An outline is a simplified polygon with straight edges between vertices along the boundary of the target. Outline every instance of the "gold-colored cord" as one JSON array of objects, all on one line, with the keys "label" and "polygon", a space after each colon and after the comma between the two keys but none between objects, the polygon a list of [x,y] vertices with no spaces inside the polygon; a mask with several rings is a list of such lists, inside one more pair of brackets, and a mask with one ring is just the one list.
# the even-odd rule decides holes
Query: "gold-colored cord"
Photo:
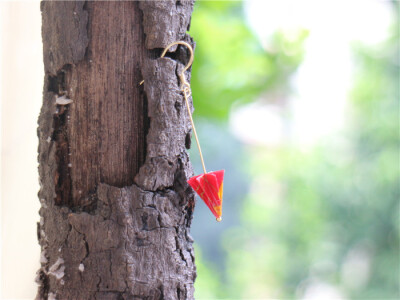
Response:
[{"label": "gold-colored cord", "polygon": [[203,157],[202,152],[194,123],[190,109],[188,98],[189,98],[191,94],[190,86],[187,82],[184,87],[183,91],[187,109],[193,130],[193,131],[197,145],[199,152],[202,165],[204,173],[205,174],[207,173]]},{"label": "gold-colored cord", "polygon": [[191,90],[190,85],[187,81],[185,77],[184,73],[191,65],[193,61],[194,54],[191,45],[186,42],[181,41],[177,41],[170,44],[165,48],[161,56],[161,59],[165,55],[169,48],[175,45],[180,44],[186,46],[189,50],[191,55],[188,63],[182,71],[180,75],[179,76],[181,83],[181,91],[183,92],[185,100],[188,113],[192,127],[195,138],[199,152],[202,165],[204,173],[206,174],[207,173],[199,141],[194,123],[191,112],[189,102],[189,98],[191,94]]}]

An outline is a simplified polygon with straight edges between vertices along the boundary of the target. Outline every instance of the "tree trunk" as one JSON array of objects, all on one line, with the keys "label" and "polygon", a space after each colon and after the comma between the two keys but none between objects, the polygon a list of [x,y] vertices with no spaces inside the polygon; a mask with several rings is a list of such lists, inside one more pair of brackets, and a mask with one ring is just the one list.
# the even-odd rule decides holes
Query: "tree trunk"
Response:
[{"label": "tree trunk", "polygon": [[42,110],[39,119],[39,171],[41,187],[39,194],[41,204],[38,237],[41,248],[41,266],[37,278],[39,285],[37,299],[193,299],[195,273],[194,254],[189,230],[194,204],[194,195],[186,181],[193,174],[185,147],[190,147],[190,123],[185,110],[177,75],[187,61],[186,48],[172,48],[175,52],[160,59],[161,51],[170,43],[180,39],[194,44],[187,32],[194,1],[171,0],[140,2],[41,2],[45,74]]}]

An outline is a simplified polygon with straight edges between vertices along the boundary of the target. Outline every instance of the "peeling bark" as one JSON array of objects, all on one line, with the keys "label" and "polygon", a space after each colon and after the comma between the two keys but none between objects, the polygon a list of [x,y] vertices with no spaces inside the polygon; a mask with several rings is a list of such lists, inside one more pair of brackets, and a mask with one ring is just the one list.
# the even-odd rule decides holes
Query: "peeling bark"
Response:
[{"label": "peeling bark", "polygon": [[[186,33],[194,1],[104,2],[45,2],[41,4],[43,22],[42,29],[44,52],[45,78],[42,108],[39,119],[39,171],[41,187],[39,197],[41,204],[38,237],[42,250],[37,280],[39,287],[37,299],[192,299],[195,276],[194,254],[189,230],[194,206],[194,195],[186,181],[193,174],[186,149],[190,144],[190,123],[187,115],[178,108],[184,105],[176,73],[184,67],[186,55],[185,49],[179,49],[165,58],[159,58],[162,48],[177,39],[194,43]],[[146,82],[139,87],[142,78]]]}]

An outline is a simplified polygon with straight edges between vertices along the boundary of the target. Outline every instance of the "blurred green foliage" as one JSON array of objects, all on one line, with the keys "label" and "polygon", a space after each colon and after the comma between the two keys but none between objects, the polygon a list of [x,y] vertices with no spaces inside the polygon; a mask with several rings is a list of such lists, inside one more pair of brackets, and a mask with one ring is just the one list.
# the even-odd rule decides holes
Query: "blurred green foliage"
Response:
[{"label": "blurred green foliage", "polygon": [[[195,299],[244,299],[301,298],[308,287],[321,283],[335,287],[343,297],[355,299],[399,299],[399,246],[400,242],[399,221],[399,181],[399,67],[396,62],[399,54],[395,23],[392,39],[373,48],[354,43],[354,53],[357,63],[354,86],[350,96],[349,123],[344,133],[321,140],[314,148],[304,151],[291,144],[273,149],[251,146],[246,151],[246,176],[250,175],[249,193],[240,204],[240,223],[226,229],[219,243],[225,254],[217,258],[224,261],[223,268],[202,256],[209,246],[206,241],[196,245],[197,274]],[[272,50],[265,51],[245,25],[240,2],[197,2],[192,18],[191,34],[197,43],[191,82],[197,115],[210,122],[215,119],[226,121],[232,104],[253,101],[262,91],[290,93],[288,79],[302,61],[303,43],[308,33],[302,31],[294,42],[288,42],[283,33],[277,33],[274,38]]]},{"label": "blurred green foliage", "polygon": [[300,31],[290,39],[286,39],[282,33],[277,32],[271,44],[271,49],[268,53],[263,49],[255,36],[245,24],[241,1],[196,1],[192,17],[190,33],[196,42],[195,59],[193,64],[191,85],[195,103],[195,116],[226,120],[233,103],[240,104],[253,101],[257,95],[266,90],[283,89],[288,88],[286,79],[297,67],[302,58],[303,50],[300,46],[307,35],[307,31]]}]

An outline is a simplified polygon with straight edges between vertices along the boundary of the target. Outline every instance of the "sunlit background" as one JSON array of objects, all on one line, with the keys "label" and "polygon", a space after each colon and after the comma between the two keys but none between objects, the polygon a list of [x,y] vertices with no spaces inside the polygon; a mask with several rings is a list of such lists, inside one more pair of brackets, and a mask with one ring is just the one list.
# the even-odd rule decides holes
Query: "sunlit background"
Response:
[{"label": "sunlit background", "polygon": [[[197,42],[191,82],[195,106],[195,116],[207,168],[211,170],[225,169],[223,222],[217,223],[202,201],[198,199],[192,229],[195,245],[198,275],[195,285],[195,299],[399,299],[399,216],[399,27],[399,2],[363,0],[357,1],[260,0],[256,1],[196,1],[189,32]],[[39,250],[35,235],[35,223],[38,218],[36,155],[36,119],[40,108],[43,71],[41,63],[40,16],[39,4],[25,3],[2,5],[2,67],[2,296],[10,298],[33,298],[35,293],[34,274],[39,264]],[[197,172],[202,172],[197,149],[190,149],[191,159]],[[24,190],[20,184],[22,177],[24,181]]]}]

